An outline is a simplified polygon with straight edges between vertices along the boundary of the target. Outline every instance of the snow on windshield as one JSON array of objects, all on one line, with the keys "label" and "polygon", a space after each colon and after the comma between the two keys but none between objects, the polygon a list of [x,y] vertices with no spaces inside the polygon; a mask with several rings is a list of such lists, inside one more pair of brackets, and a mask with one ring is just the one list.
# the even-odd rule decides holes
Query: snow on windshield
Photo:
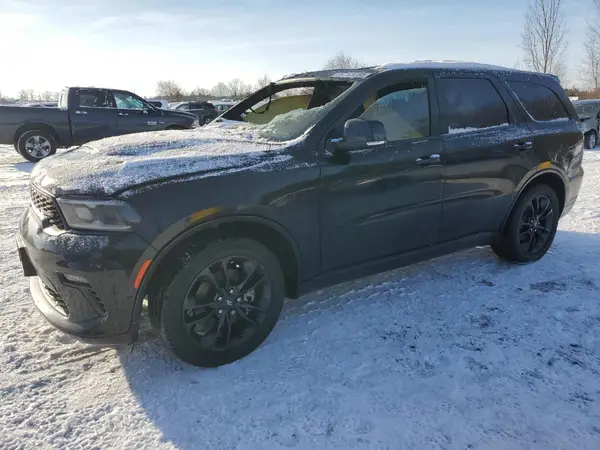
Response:
[{"label": "snow on windshield", "polygon": [[209,127],[225,124],[230,127],[229,133],[239,135],[251,140],[257,140],[263,142],[284,142],[293,140],[299,138],[315,125],[333,105],[335,100],[322,106],[309,109],[295,109],[285,113],[277,115],[269,122],[265,124],[257,124],[221,119],[209,125]]}]

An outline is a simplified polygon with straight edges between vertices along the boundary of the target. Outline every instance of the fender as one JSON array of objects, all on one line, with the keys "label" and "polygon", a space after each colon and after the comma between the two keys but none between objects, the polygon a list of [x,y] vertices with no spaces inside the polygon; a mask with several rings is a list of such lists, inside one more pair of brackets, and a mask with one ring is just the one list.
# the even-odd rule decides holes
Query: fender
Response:
[{"label": "fender", "polygon": [[569,185],[567,176],[563,168],[557,164],[549,161],[541,163],[533,169],[525,176],[523,178],[515,190],[516,194],[513,199],[509,208],[502,222],[500,230],[503,230],[514,207],[521,195],[535,179],[543,175],[550,174],[559,176],[562,181],[565,191],[565,198],[563,202],[568,198],[568,187]]},{"label": "fender", "polygon": [[298,266],[298,271],[300,271],[301,263],[301,256],[299,248],[295,240],[289,231],[280,224],[272,220],[260,216],[250,215],[228,215],[196,224],[182,232],[178,234],[167,243],[158,249],[151,245],[139,260],[131,279],[130,282],[134,283],[137,274],[148,260],[151,260],[135,294],[132,322],[131,326],[136,334],[134,336],[135,341],[137,338],[137,330],[139,326],[139,321],[143,300],[146,295],[149,283],[155,273],[161,262],[177,244],[195,234],[211,228],[216,228],[223,224],[232,223],[248,222],[262,224],[280,233],[286,239],[292,250]]}]

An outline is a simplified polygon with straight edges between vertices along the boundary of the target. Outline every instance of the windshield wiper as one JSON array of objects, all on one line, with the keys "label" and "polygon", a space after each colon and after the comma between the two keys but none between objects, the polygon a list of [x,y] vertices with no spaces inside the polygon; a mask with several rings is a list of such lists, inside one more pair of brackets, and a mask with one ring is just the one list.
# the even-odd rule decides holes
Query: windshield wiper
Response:
[{"label": "windshield wiper", "polygon": [[269,99],[267,104],[264,110],[260,112],[255,111],[252,107],[249,107],[250,111],[256,114],[263,114],[269,111],[272,100],[272,98],[274,94],[273,89],[275,85],[272,81],[269,85]]}]

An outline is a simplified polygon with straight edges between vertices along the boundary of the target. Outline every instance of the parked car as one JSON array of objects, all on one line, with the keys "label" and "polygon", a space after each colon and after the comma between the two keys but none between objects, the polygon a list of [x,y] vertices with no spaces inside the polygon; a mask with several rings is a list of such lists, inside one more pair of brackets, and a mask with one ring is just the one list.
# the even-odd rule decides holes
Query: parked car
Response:
[{"label": "parked car", "polygon": [[598,142],[599,131],[600,127],[600,99],[596,100],[582,100],[574,101],[573,104],[582,124],[583,130],[585,137],[585,148],[590,149],[595,148]]},{"label": "parked car", "polygon": [[237,103],[234,101],[211,101],[211,102],[217,109],[220,115],[221,114],[225,112]]},{"label": "parked car", "polygon": [[220,113],[218,109],[212,103],[208,102],[179,102],[179,103],[170,107],[174,110],[179,111],[183,111],[191,113],[197,116],[199,120],[200,124],[206,124],[216,118]]},{"label": "parked car", "polygon": [[208,126],[189,132],[160,132],[105,139],[40,162],[31,173],[31,204],[22,216],[17,240],[19,253],[35,304],[52,325],[87,342],[129,343],[137,339],[142,307],[146,300],[151,323],[167,346],[180,358],[197,366],[218,366],[241,358],[256,349],[270,333],[280,314],[285,296],[295,298],[313,289],[475,246],[489,245],[501,259],[519,264],[535,262],[544,256],[552,244],[560,218],[574,207],[582,181],[583,138],[576,112],[555,77],[486,65],[423,62],[362,69],[310,72],[283,79],[250,95]]},{"label": "parked car", "polygon": [[157,99],[153,99],[151,100],[147,100],[149,104],[150,103],[153,106],[160,109],[169,109],[168,104],[169,106],[169,102],[166,100]]},{"label": "parked car", "polygon": [[106,137],[125,134],[168,129],[184,129],[198,126],[197,116],[181,111],[168,111],[155,108],[146,101],[130,92],[117,90],[94,88],[71,87],[64,90],[60,96],[58,108],[0,107],[0,144],[13,144],[16,150],[26,159],[32,162],[36,162],[55,153],[58,147],[70,147]]}]

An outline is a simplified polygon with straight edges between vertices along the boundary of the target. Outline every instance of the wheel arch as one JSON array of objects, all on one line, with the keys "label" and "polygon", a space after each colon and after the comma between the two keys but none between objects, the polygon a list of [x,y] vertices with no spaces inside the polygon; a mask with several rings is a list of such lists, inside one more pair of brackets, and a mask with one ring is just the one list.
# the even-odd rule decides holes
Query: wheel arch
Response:
[{"label": "wheel arch", "polygon": [[158,308],[157,294],[161,285],[160,281],[170,276],[176,266],[175,262],[185,249],[192,248],[196,251],[200,250],[204,244],[215,239],[230,237],[244,237],[255,240],[270,250],[279,260],[283,269],[286,294],[289,298],[297,298],[300,275],[301,260],[299,248],[292,235],[280,224],[272,220],[257,216],[227,216],[199,224],[180,233],[159,249],[149,266],[137,290],[135,298],[133,324],[138,323],[143,301],[148,295],[148,308],[150,316],[156,315]]},{"label": "wheel arch", "polygon": [[514,198],[510,207],[502,222],[501,231],[503,231],[510,216],[518,200],[521,196],[535,185],[546,184],[550,186],[556,193],[559,201],[560,209],[560,214],[562,214],[565,206],[567,195],[567,184],[563,175],[556,169],[549,168],[537,172],[523,182]]},{"label": "wheel arch", "polygon": [[42,130],[48,132],[54,139],[57,146],[61,145],[59,136],[57,132],[54,127],[46,123],[42,122],[30,122],[22,125],[18,127],[14,135],[13,140],[14,144],[18,144],[18,139],[25,133],[29,131],[38,130]]}]

